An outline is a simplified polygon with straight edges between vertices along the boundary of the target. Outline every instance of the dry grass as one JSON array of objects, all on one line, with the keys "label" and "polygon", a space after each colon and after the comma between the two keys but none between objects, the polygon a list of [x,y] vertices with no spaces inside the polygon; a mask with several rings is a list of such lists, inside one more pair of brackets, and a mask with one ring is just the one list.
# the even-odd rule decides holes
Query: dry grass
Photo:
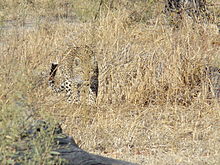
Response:
[{"label": "dry grass", "polygon": [[[220,118],[219,103],[216,99],[208,97],[209,78],[203,73],[206,65],[220,66],[218,56],[220,52],[219,47],[220,39],[214,25],[200,24],[194,24],[187,18],[183,21],[181,29],[175,29],[171,26],[167,25],[167,21],[163,14],[159,14],[162,9],[162,3],[150,3],[151,12],[144,15],[144,9],[139,10],[142,6],[137,3],[133,11],[128,10],[127,6],[117,6],[117,10],[107,9],[99,17],[96,21],[88,21],[84,23],[74,23],[68,19],[76,15],[82,15],[81,20],[90,20],[96,14],[95,10],[86,15],[82,9],[74,13],[74,2],[79,4],[79,1],[66,1],[67,10],[57,1],[40,1],[34,5],[36,10],[32,10],[33,5],[26,3],[27,7],[23,10],[29,17],[24,17],[23,22],[33,19],[37,16],[45,16],[30,28],[22,28],[17,25],[1,30],[0,81],[0,105],[1,109],[0,130],[9,130],[4,132],[1,141],[3,141],[8,133],[15,142],[18,132],[23,110],[27,108],[19,108],[11,106],[17,101],[22,102],[36,111],[34,118],[53,119],[61,123],[64,130],[67,134],[72,135],[80,146],[87,151],[143,164],[220,164]],[[65,98],[53,94],[47,87],[48,74],[51,62],[60,60],[66,48],[70,44],[76,45],[87,44],[92,46],[97,55],[100,71],[98,101],[96,105],[90,105],[82,104],[78,105],[65,103]],[[12,7],[17,4],[7,1],[4,8],[3,18],[11,19],[14,17],[4,13],[23,13]],[[0,142],[0,152],[6,149],[9,143]],[[0,157],[7,158],[8,152],[4,152]],[[48,21],[55,17],[57,21]],[[53,9],[50,5],[54,5],[57,10]],[[9,125],[12,125],[13,130],[9,129]],[[84,8],[91,9],[85,4]],[[219,10],[215,8],[216,14]],[[19,18],[23,16],[14,15]],[[46,71],[46,75],[41,73]],[[62,14],[66,15],[65,19]]]}]

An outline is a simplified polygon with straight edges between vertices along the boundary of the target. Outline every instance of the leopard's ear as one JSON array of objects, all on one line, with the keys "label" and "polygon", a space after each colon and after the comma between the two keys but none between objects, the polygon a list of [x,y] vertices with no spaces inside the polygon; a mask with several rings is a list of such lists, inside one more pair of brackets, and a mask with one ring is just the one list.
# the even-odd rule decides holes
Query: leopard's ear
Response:
[{"label": "leopard's ear", "polygon": [[50,75],[50,79],[53,79],[55,77],[58,67],[58,63],[53,63],[51,64]]}]

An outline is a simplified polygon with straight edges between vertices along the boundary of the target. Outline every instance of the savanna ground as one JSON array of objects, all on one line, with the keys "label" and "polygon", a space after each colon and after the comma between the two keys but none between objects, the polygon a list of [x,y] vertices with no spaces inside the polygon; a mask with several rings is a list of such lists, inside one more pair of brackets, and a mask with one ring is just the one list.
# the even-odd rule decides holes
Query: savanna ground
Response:
[{"label": "savanna ground", "polygon": [[[65,133],[73,136],[79,146],[89,152],[141,164],[153,165],[160,164],[220,164],[220,108],[218,100],[212,97],[209,91],[209,78],[203,73],[205,66],[213,66],[220,67],[219,51],[220,37],[218,32],[213,24],[219,22],[220,9],[218,0],[209,1],[209,9],[213,12],[211,24],[202,22],[194,24],[189,17],[184,18],[179,29],[174,29],[175,23],[162,12],[164,5],[163,1],[133,1],[129,0],[115,1],[106,1],[100,6],[99,0],[66,0],[62,1],[56,0],[6,0],[0,0],[0,45],[1,49],[0,54],[0,158],[1,164],[13,164],[13,156],[16,152],[15,146],[19,143],[19,137],[30,121],[24,117],[24,113],[31,113],[33,119],[41,119],[49,121],[53,124],[61,123]],[[47,81],[51,62],[61,60],[66,49],[70,44],[75,45],[90,45],[96,54],[99,65],[99,91],[96,105],[78,104],[67,104],[64,97],[58,96],[49,90]],[[19,160],[25,164],[54,164],[49,159],[51,136],[47,134],[33,142],[34,148],[31,161],[27,159]]]}]

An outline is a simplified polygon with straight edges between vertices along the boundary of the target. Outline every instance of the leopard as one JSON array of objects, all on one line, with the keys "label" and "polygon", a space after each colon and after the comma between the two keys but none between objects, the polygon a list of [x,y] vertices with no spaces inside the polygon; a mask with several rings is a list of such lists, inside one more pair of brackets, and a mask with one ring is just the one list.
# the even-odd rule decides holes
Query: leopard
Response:
[{"label": "leopard", "polygon": [[165,11],[170,11],[174,12],[174,11],[180,14],[181,12],[186,11],[190,16],[194,11],[194,15],[196,13],[198,14],[207,10],[206,5],[207,7],[206,0],[166,0],[165,7]]},{"label": "leopard", "polygon": [[[59,63],[57,62],[52,62],[51,64],[49,76],[49,85],[55,93],[59,93],[64,92],[67,98],[67,103],[75,103],[86,102],[90,104],[95,104],[98,94],[98,84],[99,84],[98,80],[99,72],[98,63],[94,52],[89,45],[83,45],[81,46],[71,46],[66,50]],[[57,77],[60,77],[60,82],[58,86],[56,81]]]},{"label": "leopard", "polygon": [[169,19],[174,25],[179,26],[179,22],[181,24],[182,21],[185,17],[186,16],[192,20],[196,23],[213,23],[214,17],[213,18],[213,14],[210,10],[209,12],[208,6],[206,0],[165,0],[165,5],[164,12]]}]

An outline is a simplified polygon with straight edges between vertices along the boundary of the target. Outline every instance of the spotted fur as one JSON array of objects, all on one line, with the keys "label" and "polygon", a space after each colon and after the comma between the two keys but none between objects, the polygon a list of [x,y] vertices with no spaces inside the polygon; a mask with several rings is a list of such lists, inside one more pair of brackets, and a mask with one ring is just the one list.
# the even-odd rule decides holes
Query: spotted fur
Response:
[{"label": "spotted fur", "polygon": [[[70,47],[66,52],[63,57],[63,58],[60,63],[61,64],[56,63],[52,63],[51,68],[49,80],[49,85],[55,93],[65,92],[67,97],[67,101],[70,102],[75,102],[75,103],[79,102],[84,101],[91,103],[95,103],[98,93],[98,75],[99,73],[98,64],[95,57],[94,52],[87,46],[83,46],[79,47]],[[60,79],[60,83],[61,82],[59,86],[56,85],[56,76],[61,78]]]}]

